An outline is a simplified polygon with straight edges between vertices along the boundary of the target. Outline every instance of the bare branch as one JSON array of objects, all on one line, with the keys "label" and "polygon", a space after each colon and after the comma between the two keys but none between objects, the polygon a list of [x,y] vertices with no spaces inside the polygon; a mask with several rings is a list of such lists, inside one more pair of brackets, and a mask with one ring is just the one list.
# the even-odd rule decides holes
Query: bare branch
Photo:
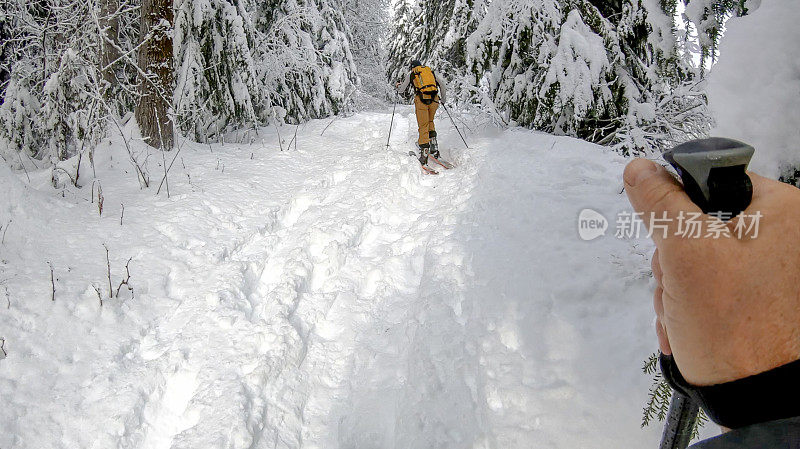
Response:
[{"label": "bare branch", "polygon": [[104,247],[106,252],[107,268],[107,276],[109,291],[109,297],[113,299],[113,290],[111,278],[111,270],[110,265],[109,252],[108,248],[104,243],[103,246]]},{"label": "bare branch", "polygon": [[131,292],[131,295],[133,295],[133,289],[130,285],[129,283],[131,275],[130,276],[129,265],[130,263],[132,259],[133,258],[129,258],[127,262],[125,267],[126,271],[126,278],[122,280],[121,281],[117,289],[116,293],[116,297],[119,298],[120,289],[121,289],[123,285]]},{"label": "bare branch", "polygon": [[48,261],[48,263],[50,270],[51,290],[51,301],[55,302],[55,292],[54,273],[54,269],[52,263]]},{"label": "bare branch", "polygon": [[0,242],[0,244],[4,245],[5,244],[5,240],[6,234],[10,225],[13,221],[13,219],[9,219],[9,220],[5,227],[3,231],[2,239]]},{"label": "bare branch", "polygon": [[103,301],[102,296],[100,290],[98,286],[94,284],[92,284],[92,286],[96,293],[101,307],[103,306]]}]

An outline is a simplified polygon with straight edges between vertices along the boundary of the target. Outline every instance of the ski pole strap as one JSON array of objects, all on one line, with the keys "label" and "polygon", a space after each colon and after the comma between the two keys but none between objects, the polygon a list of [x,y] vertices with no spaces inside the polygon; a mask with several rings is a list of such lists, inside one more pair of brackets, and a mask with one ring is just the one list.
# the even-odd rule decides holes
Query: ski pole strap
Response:
[{"label": "ski pole strap", "polygon": [[755,375],[725,383],[707,386],[698,386],[690,385],[681,374],[672,356],[660,354],[660,363],[662,374],[672,388],[693,400],[701,406],[711,420],[719,425],[732,429],[759,423],[800,416],[800,359]]}]

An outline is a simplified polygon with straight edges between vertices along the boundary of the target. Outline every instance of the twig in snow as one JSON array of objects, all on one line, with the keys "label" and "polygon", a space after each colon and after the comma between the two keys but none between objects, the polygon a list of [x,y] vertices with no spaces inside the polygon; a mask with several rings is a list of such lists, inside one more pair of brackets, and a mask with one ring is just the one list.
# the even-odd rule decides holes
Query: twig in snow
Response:
[{"label": "twig in snow", "polygon": [[[157,191],[157,196],[160,191],[162,186],[166,181],[166,175],[171,169],[182,149],[187,140],[188,139],[184,139],[180,146],[178,148],[172,160],[166,170],[165,176],[162,180]],[[168,182],[167,186],[168,198],[169,196]],[[208,148],[211,148],[210,143]],[[185,164],[184,167],[185,169]]]},{"label": "twig in snow", "polygon": [[5,227],[3,231],[2,239],[0,242],[0,244],[4,245],[4,243],[7,231],[10,226],[11,222],[12,224],[13,219],[9,219],[9,220]]},{"label": "twig in snow", "polygon": [[278,127],[277,122],[274,123],[276,129],[279,143],[281,151],[283,151],[282,140],[280,133],[280,131]]},{"label": "twig in snow", "polygon": [[295,151],[297,148],[297,133],[300,125],[298,124],[296,127],[293,138],[292,139],[289,143],[287,149],[290,149],[292,145],[292,143],[294,143]]},{"label": "twig in snow", "polygon": [[333,124],[336,119],[338,119],[339,115],[336,115],[323,130],[320,135],[321,137],[327,129]]},{"label": "twig in snow", "polygon": [[92,286],[96,293],[101,307],[103,306],[103,301],[102,296],[100,290],[98,286],[94,284],[92,284]]},{"label": "twig in snow", "polygon": [[66,174],[70,180],[70,181],[73,185],[77,185],[77,180],[74,178],[72,176],[67,170],[59,166],[54,166],[53,169],[53,173],[51,176],[54,186],[56,181],[55,173],[58,169],[59,170]]},{"label": "twig in snow", "polygon": [[5,340],[4,338],[0,338],[0,352],[1,350],[3,354],[3,358],[7,357],[7,353],[4,349]]},{"label": "twig in snow", "polygon": [[124,224],[123,223],[124,211],[124,203],[121,203],[121,208],[120,225]]},{"label": "twig in snow", "polygon": [[102,193],[102,187],[100,183],[98,181],[97,196],[97,204],[99,215],[102,216],[104,200],[104,197]]},{"label": "twig in snow", "polygon": [[31,181],[26,167],[25,166],[21,158],[20,152],[17,152],[20,162],[28,180],[29,184],[30,184]]},{"label": "twig in snow", "polygon": [[[149,187],[150,181],[149,174],[145,173],[137,159],[133,156],[133,151],[119,123],[115,119],[111,119],[111,121],[116,127],[125,145],[130,161],[135,167],[137,175],[137,179],[140,183],[140,188],[143,183],[144,187]],[[148,152],[144,162],[146,165],[147,159],[150,157]],[[105,103],[104,101],[105,108],[109,108]],[[99,101],[103,101],[101,96]]]},{"label": "twig in snow", "polygon": [[[168,176],[168,168],[166,163],[165,152],[165,151],[162,144],[161,152],[162,158],[162,163],[164,167],[164,176],[162,180],[162,184],[165,183],[166,185],[166,190],[168,198],[170,197],[169,185]],[[161,185],[160,184],[157,194],[160,192]],[[160,131],[160,123],[159,126],[159,133]]]},{"label": "twig in snow", "polygon": [[113,299],[113,290],[111,278],[111,271],[110,266],[109,251],[106,245],[104,243],[103,246],[104,247],[106,251],[107,269],[107,275],[109,291],[109,297]]},{"label": "twig in snow", "polygon": [[127,262],[125,267],[126,271],[126,278],[122,280],[121,281],[117,289],[116,293],[116,297],[119,298],[119,293],[123,285],[125,285],[128,290],[130,291],[132,296],[133,296],[133,289],[130,285],[129,283],[131,275],[130,276],[129,265],[132,259],[131,257]]},{"label": "twig in snow", "polygon": [[[131,276],[129,266],[133,257],[129,258],[125,266],[126,276],[120,282],[115,292],[113,288],[111,274],[109,251],[108,247],[104,243],[103,245],[106,251],[107,273],[107,277],[109,292],[109,298],[119,298],[119,294],[123,285],[127,288],[133,297],[134,290],[130,283]],[[101,307],[103,304],[102,296],[98,287],[93,284],[92,285],[98,295]]]},{"label": "twig in snow", "polygon": [[51,301],[55,302],[55,293],[54,274],[54,270],[53,266],[51,262],[48,262],[48,263],[50,270],[51,290]]}]

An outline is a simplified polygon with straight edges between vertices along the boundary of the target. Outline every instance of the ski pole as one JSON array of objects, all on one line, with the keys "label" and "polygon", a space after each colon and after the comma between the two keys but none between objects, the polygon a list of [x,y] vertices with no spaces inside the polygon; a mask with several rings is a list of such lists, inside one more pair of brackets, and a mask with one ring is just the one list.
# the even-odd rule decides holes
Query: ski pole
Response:
[{"label": "ski pole", "polygon": [[[679,145],[663,153],[663,158],[673,166],[682,180],[684,189],[691,200],[700,207],[703,212],[715,214],[722,220],[729,220],[747,208],[752,198],[752,184],[746,170],[754,152],[753,146],[734,140],[723,138],[709,138],[693,140]],[[661,442],[660,449],[686,449],[691,439],[692,432],[696,425],[699,403],[691,397],[691,389],[682,377],[672,356],[661,354],[659,358],[662,374],[673,390],[672,397]]]},{"label": "ski pole", "polygon": [[[690,443],[693,431],[697,421],[697,416],[699,412],[699,407],[697,403],[688,396],[679,391],[673,387],[673,392],[659,449],[686,449]],[[665,370],[662,363],[662,374]],[[669,357],[662,354],[661,357]]]},{"label": "ski pole", "polygon": [[387,140],[387,146],[386,144],[387,149],[389,148],[392,129],[393,127],[393,119],[394,119],[397,102],[397,97],[398,93],[396,89],[395,93],[395,97],[393,103],[393,110],[390,123],[390,127]]},{"label": "ski pole", "polygon": [[451,122],[455,128],[464,143],[467,148],[469,148],[469,146],[454,121],[448,109],[444,104],[445,103],[440,103],[447,113],[449,118],[450,118]]}]

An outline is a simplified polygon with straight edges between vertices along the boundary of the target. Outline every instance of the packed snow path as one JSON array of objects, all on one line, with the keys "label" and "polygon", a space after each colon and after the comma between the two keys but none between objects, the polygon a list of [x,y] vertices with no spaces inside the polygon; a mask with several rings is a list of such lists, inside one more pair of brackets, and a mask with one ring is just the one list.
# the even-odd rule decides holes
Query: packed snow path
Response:
[{"label": "packed snow path", "polygon": [[[67,190],[66,200],[45,185],[47,173],[32,174],[36,192],[6,172],[0,179],[10,195],[0,203],[0,222],[12,221],[0,253],[0,303],[1,331],[8,357],[0,360],[0,448],[364,448],[609,448],[654,446],[660,429],[639,430],[639,418],[650,381],[639,369],[653,347],[648,284],[648,243],[604,237],[591,243],[579,240],[576,229],[577,212],[587,206],[612,216],[627,207],[619,188],[624,160],[583,142],[520,130],[499,131],[473,124],[467,151],[444,116],[439,118],[440,141],[457,168],[435,176],[424,175],[408,154],[416,129],[411,108],[400,107],[390,149],[385,148],[390,113],[366,113],[332,122],[318,120],[298,128],[297,150],[279,151],[275,133],[265,128],[257,144],[186,145],[171,176],[171,198],[135,188],[135,179],[117,141],[113,160],[99,174],[106,203],[102,218],[89,200],[89,188]],[[113,283],[117,285],[130,256],[133,294],[99,304],[92,284],[106,290],[104,242],[110,248]],[[55,268],[56,302],[52,302],[48,261]]]}]

